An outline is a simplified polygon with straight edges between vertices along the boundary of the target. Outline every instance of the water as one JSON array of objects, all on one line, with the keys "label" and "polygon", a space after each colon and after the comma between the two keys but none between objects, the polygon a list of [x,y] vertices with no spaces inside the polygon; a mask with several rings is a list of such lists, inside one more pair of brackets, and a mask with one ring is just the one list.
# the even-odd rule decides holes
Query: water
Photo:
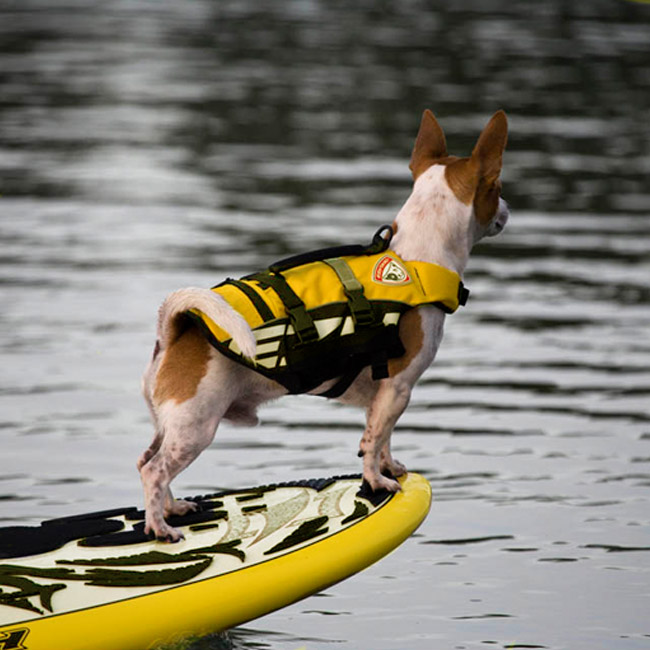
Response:
[{"label": "water", "polygon": [[[451,151],[466,155],[492,111],[505,107],[511,128],[503,182],[514,215],[505,233],[475,250],[466,279],[473,293],[469,307],[451,318],[438,360],[422,379],[393,439],[397,457],[432,481],[435,499],[431,513],[416,535],[377,565],[332,589],[204,643],[201,648],[414,649],[545,648],[575,650],[633,650],[650,647],[650,508],[650,307],[650,245],[647,102],[650,79],[650,5],[619,1],[510,3],[505,0],[380,3],[219,1],[90,3],[20,0],[0,6],[0,239],[0,368],[0,524],[7,525],[141,501],[134,461],[150,439],[151,427],[139,393],[139,377],[152,348],[156,309],[166,292],[186,285],[210,286],[226,276],[253,270],[287,254],[321,246],[368,240],[377,225],[390,221],[409,192],[408,158],[422,108],[431,107],[443,123]],[[356,471],[362,413],[304,396],[266,406],[258,429],[222,428],[213,446],[175,483],[178,494]]]}]

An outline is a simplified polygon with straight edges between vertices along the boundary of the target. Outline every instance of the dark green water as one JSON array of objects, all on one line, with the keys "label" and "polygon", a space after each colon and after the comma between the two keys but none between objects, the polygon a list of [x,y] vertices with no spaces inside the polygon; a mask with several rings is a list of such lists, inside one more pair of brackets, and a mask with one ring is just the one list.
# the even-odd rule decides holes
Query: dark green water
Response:
[{"label": "dark green water", "polygon": [[[477,248],[465,278],[473,293],[468,309],[450,318],[439,358],[421,382],[393,440],[397,458],[432,481],[435,499],[431,514],[415,536],[385,560],[343,584],[200,646],[212,648],[427,650],[542,647],[557,650],[633,650],[650,647],[650,304],[650,130],[647,125],[650,78],[650,5],[619,0],[512,2],[503,0],[422,2],[78,1],[9,0],[0,4],[0,436],[0,525],[140,502],[135,460],[152,433],[138,380],[152,348],[157,305],[168,291],[187,285],[211,286],[226,276],[253,270],[289,253],[332,244],[367,240],[378,225],[392,219],[410,191],[408,159],[421,112],[429,106],[441,120],[451,152],[466,156],[493,111],[503,107],[510,117],[510,138],[502,181],[513,214],[504,235]],[[178,494],[356,471],[362,413],[314,399],[292,398],[265,407],[258,429],[222,428],[213,446],[177,482]]]}]

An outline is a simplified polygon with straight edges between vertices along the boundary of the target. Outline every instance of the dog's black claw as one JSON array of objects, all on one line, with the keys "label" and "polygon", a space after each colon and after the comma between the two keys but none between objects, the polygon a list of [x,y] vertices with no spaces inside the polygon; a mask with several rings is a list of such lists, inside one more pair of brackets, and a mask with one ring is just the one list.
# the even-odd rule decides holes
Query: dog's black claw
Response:
[{"label": "dog's black claw", "polygon": [[161,542],[170,543],[177,543],[185,540],[185,538],[182,534],[178,539],[174,539],[174,537],[170,534],[167,535],[158,537],[157,535],[155,538],[156,540]]}]

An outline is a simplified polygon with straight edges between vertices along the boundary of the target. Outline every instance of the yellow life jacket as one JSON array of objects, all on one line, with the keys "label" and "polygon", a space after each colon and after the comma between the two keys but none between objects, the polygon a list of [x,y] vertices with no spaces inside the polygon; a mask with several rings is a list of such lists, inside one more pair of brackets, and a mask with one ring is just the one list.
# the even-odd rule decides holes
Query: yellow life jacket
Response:
[{"label": "yellow life jacket", "polygon": [[[388,248],[392,230],[385,225],[376,234],[369,247],[348,246],[312,252],[273,264],[268,270],[236,280],[230,279],[212,288],[243,316],[254,332],[257,342],[257,354],[254,360],[246,359],[228,333],[197,309],[191,314],[203,329],[209,341],[221,352],[282,384],[291,393],[309,392],[324,382],[338,377],[339,381],[322,396],[337,397],[345,391],[364,367],[371,366],[374,380],[388,376],[387,360],[402,356],[405,351],[398,333],[399,318],[407,311],[421,305],[435,305],[447,313],[452,313],[466,302],[469,293],[456,273],[438,265],[416,261],[405,261]],[[387,227],[390,233],[388,240],[379,235]]]}]

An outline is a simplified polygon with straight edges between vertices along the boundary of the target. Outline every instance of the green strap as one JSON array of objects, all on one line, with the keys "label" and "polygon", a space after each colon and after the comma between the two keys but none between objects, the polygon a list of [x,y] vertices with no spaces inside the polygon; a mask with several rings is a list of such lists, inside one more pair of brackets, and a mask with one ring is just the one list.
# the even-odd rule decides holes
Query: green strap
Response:
[{"label": "green strap", "polygon": [[308,313],[304,304],[298,296],[289,285],[284,277],[279,273],[275,273],[267,271],[246,277],[257,282],[264,288],[269,287],[273,289],[283,303],[300,343],[306,343],[318,340],[318,332],[311,317]]},{"label": "green strap", "polygon": [[363,286],[359,281],[350,267],[344,259],[340,258],[328,258],[323,261],[335,271],[342,285],[350,307],[352,317],[355,325],[362,326],[366,326],[371,324],[375,321],[372,305],[365,296]]}]

